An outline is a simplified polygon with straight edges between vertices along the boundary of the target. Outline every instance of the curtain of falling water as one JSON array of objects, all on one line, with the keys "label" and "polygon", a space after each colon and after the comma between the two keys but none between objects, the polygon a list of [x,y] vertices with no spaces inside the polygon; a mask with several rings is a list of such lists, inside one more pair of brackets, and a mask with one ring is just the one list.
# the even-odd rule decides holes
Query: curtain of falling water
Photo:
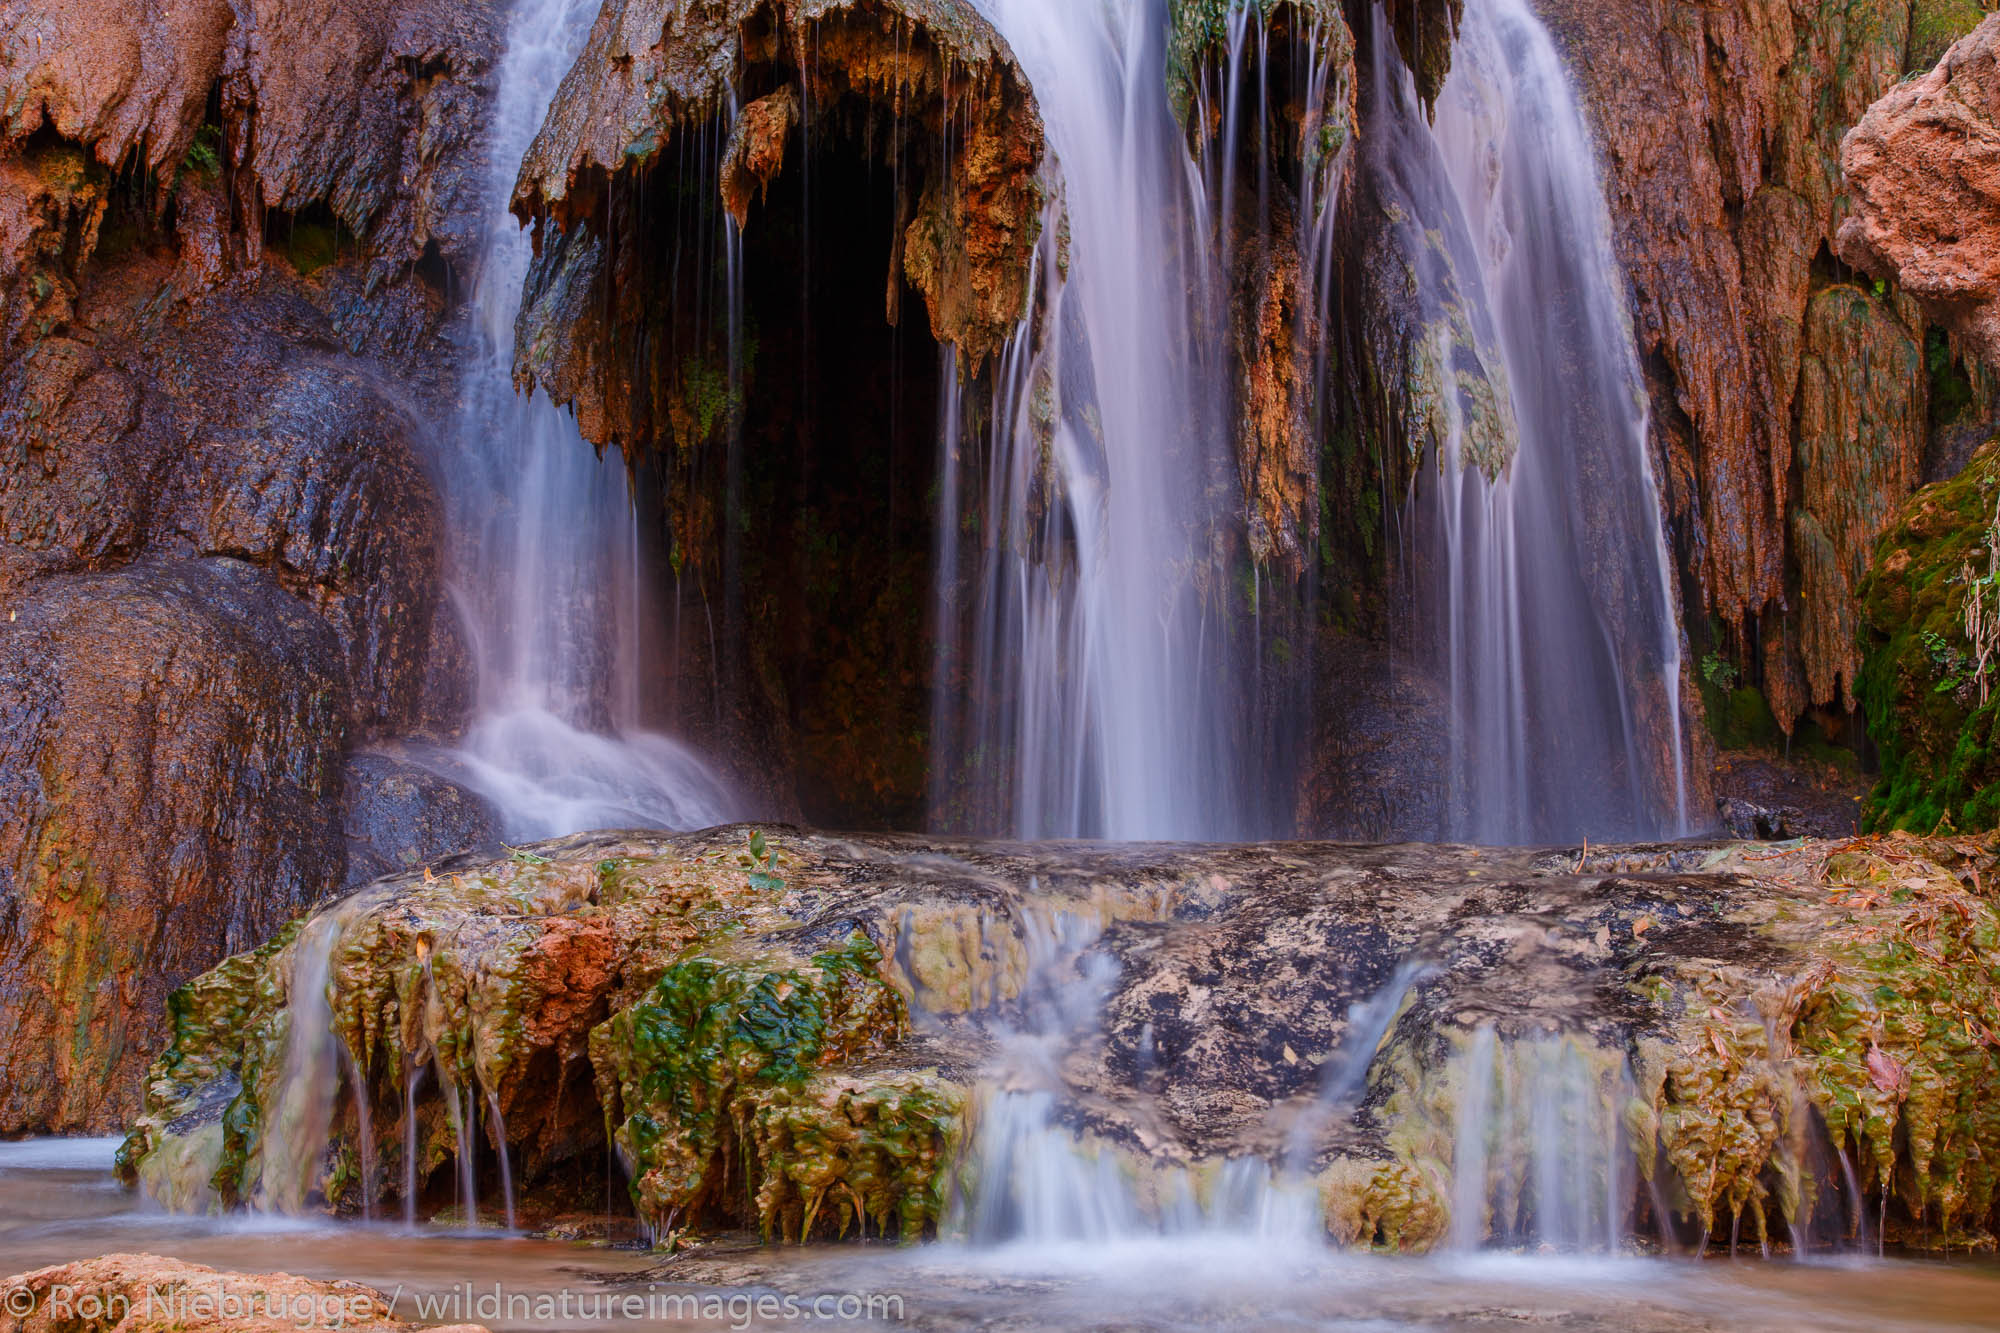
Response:
[{"label": "curtain of falling water", "polygon": [[623,461],[600,457],[580,438],[573,420],[540,394],[520,396],[512,381],[514,327],[531,253],[530,241],[507,210],[520,162],[599,10],[598,0],[519,0],[500,77],[491,142],[491,219],[477,287],[456,454],[446,466],[461,602],[472,628],[479,675],[478,714],[459,751],[432,758],[437,767],[477,788],[500,809],[511,837],[549,836],[612,824],[682,828],[722,823],[736,813],[734,799],[694,752],[672,739],[643,731],[637,683],[648,618],[634,512]]},{"label": "curtain of falling water", "polygon": [[[1412,81],[1386,38],[1375,40],[1374,125],[1380,127],[1370,165],[1384,193],[1412,218],[1402,240],[1419,278],[1451,441],[1420,482],[1416,523],[1425,543],[1418,591],[1451,700],[1450,836],[1486,842],[1676,835],[1689,831],[1678,689],[1682,654],[1658,489],[1651,470],[1644,393],[1590,137],[1548,33],[1523,0],[1471,0],[1431,127],[1417,105]],[[1514,460],[1490,482],[1473,457],[1484,411],[1488,433],[1514,426]],[[1466,373],[1486,379],[1491,391],[1466,392]]]},{"label": "curtain of falling water", "polygon": [[1212,296],[1200,254],[1198,183],[1166,99],[1163,0],[977,0],[1016,52],[1037,93],[1058,177],[1038,268],[1043,291],[1039,328],[1010,348],[999,371],[973,639],[964,669],[975,714],[937,739],[940,756],[973,769],[968,815],[953,822],[1031,837],[1191,838],[1243,836],[1235,670],[1227,623],[1227,558],[1217,530],[1233,488],[1219,367],[1199,344]]}]

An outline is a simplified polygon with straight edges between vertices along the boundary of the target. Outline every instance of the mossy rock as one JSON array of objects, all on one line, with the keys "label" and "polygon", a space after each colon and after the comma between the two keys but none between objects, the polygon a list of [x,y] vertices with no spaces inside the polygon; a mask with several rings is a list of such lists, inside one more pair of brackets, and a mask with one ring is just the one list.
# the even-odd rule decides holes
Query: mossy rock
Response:
[{"label": "mossy rock", "polygon": [[2000,440],[1982,446],[1960,475],[1917,492],[1877,548],[1873,569],[1862,588],[1864,664],[1856,690],[1881,761],[1881,777],[1867,812],[1868,827],[1927,833],[1938,829],[1985,830],[2000,824],[2000,666],[1989,663],[1983,688],[1965,629],[1966,571],[1982,577],[1988,569],[1987,533],[2000,499]]},{"label": "mossy rock", "polygon": [[701,953],[674,963],[641,1002],[616,1014],[592,1034],[590,1049],[607,1115],[620,1119],[613,1137],[627,1165],[633,1200],[642,1219],[659,1231],[702,1210],[735,1214],[741,1197],[766,1238],[806,1239],[822,1218],[843,1234],[855,1223],[916,1238],[939,1221],[945,1198],[944,1183],[965,1102],[950,1085],[916,1070],[851,1078],[844,1067],[889,1054],[908,1029],[905,1001],[883,980],[881,951],[863,934],[798,966],[782,956],[730,961]]}]

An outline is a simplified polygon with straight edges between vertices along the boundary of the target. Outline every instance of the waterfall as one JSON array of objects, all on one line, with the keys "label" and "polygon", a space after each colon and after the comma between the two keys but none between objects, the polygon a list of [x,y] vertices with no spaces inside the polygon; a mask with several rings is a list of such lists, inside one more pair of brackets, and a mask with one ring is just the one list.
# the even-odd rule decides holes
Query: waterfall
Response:
[{"label": "waterfall", "polygon": [[636,515],[623,461],[598,455],[581,439],[573,419],[538,392],[518,395],[512,377],[515,323],[533,247],[508,209],[519,165],[598,11],[598,0],[519,0],[500,74],[491,147],[491,219],[473,303],[473,325],[454,455],[446,466],[460,604],[470,624],[480,683],[476,716],[459,750],[425,755],[426,762],[481,792],[500,810],[510,837],[526,839],[607,826],[697,827],[723,823],[739,813],[735,799],[691,748],[645,729],[638,686],[644,657],[653,650]]},{"label": "waterfall", "polygon": [[1218,361],[1202,344],[1216,320],[1196,174],[1166,96],[1163,0],[976,0],[1013,49],[1037,92],[1056,174],[1039,257],[1037,323],[1012,342],[993,377],[995,404],[985,498],[972,642],[964,668],[974,715],[935,752],[972,766],[969,824],[1028,837],[1215,838],[1243,836],[1234,654],[1228,631],[1230,585],[1219,528],[1234,478]]},{"label": "waterfall", "polygon": [[278,1211],[299,1214],[320,1183],[320,1169],[333,1119],[341,1072],[328,991],[332,956],[345,924],[344,914],[327,913],[315,918],[292,945],[287,991],[287,1031],[286,1053],[276,1111],[264,1132],[260,1182],[262,1204]]},{"label": "waterfall", "polygon": [[1647,405],[1591,138],[1548,33],[1524,0],[1471,0],[1432,125],[1376,9],[1369,168],[1413,275],[1430,345],[1412,348],[1412,361],[1433,373],[1446,437],[1418,480],[1411,518],[1419,539],[1415,588],[1423,638],[1450,698],[1449,836],[1490,843],[1682,835],[1689,826],[1679,695],[1682,653],[1660,495],[1649,458]]},{"label": "waterfall", "polygon": [[359,1133],[355,1145],[361,1174],[359,1183],[362,1212],[372,1216],[374,1165],[368,1089],[362,1065],[334,1028],[334,960],[349,925],[381,902],[383,890],[366,889],[314,915],[288,949],[285,1055],[274,1108],[263,1128],[255,1204],[262,1209],[293,1214],[303,1212],[320,1188],[343,1080],[352,1098]]}]

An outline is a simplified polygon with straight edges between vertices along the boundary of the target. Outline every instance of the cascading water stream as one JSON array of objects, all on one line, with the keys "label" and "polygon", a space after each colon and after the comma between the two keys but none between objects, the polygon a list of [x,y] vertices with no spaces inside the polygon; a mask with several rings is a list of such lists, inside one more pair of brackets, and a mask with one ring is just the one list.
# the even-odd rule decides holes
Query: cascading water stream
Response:
[{"label": "cascading water stream", "polygon": [[1060,185],[1052,193],[1038,265],[1040,325],[1015,338],[994,377],[996,406],[973,640],[967,670],[977,714],[941,731],[947,755],[974,763],[971,824],[1030,837],[1189,838],[1242,836],[1233,655],[1226,624],[1226,574],[1215,533],[1233,474],[1218,369],[1199,347],[1212,299],[1199,228],[1198,182],[1165,95],[1164,4],[1156,0],[1080,5],[1067,0],[978,0],[978,6],[1008,40],[1035,87]]},{"label": "cascading water stream", "polygon": [[288,1037],[277,1111],[264,1133],[260,1200],[267,1208],[288,1213],[301,1213],[318,1180],[319,1168],[333,1119],[341,1074],[328,991],[332,952],[337,945],[344,922],[342,916],[330,913],[314,918],[292,947],[292,970],[288,980]]},{"label": "cascading water stream", "polygon": [[1479,1249],[1489,1237],[1503,1246],[1528,1242],[1549,1248],[1617,1253],[1628,1234],[1627,1215],[1637,1167],[1621,1112],[1632,1100],[1632,1080],[1622,1064],[1608,1065],[1585,1043],[1555,1035],[1501,1043],[1491,1027],[1481,1027],[1457,1060],[1459,1099],[1454,1140],[1450,1246],[1463,1250]]},{"label": "cascading water stream", "polygon": [[474,300],[474,336],[465,376],[464,407],[448,476],[461,604],[471,625],[479,675],[478,713],[458,750],[419,754],[436,769],[473,787],[498,807],[511,838],[545,837],[606,826],[699,827],[723,822],[742,813],[726,787],[688,746],[646,730],[637,685],[642,657],[651,650],[636,519],[623,462],[595,455],[571,420],[542,394],[519,395],[512,378],[515,325],[533,246],[508,209],[519,164],[599,10],[598,0],[520,0],[500,75],[491,145],[493,210]]},{"label": "cascading water stream", "polygon": [[1063,912],[1046,913],[1028,903],[1024,930],[1028,969],[1016,1026],[1000,1025],[993,1083],[981,1106],[973,1155],[978,1168],[963,1226],[974,1244],[1055,1247],[1096,1245],[1163,1237],[1232,1234],[1283,1244],[1310,1245],[1317,1231],[1315,1192],[1277,1174],[1259,1157],[1246,1157],[1226,1163],[1205,1199],[1186,1171],[1165,1171],[1149,1188],[1129,1177],[1115,1153],[1094,1151],[1062,1121],[1068,1097],[1060,1071],[1068,1053],[1097,1036],[1104,1001],[1117,977],[1114,960],[1097,948],[1104,924],[1095,918]]},{"label": "cascading water stream", "polygon": [[1658,488],[1650,467],[1646,402],[1590,137],[1548,33],[1523,0],[1474,0],[1468,6],[1432,126],[1377,8],[1370,168],[1379,194],[1403,216],[1398,231],[1432,343],[1413,354],[1433,370],[1448,438],[1416,487],[1417,597],[1425,641],[1450,698],[1449,836],[1490,843],[1682,835],[1690,830],[1679,695],[1682,653]]}]

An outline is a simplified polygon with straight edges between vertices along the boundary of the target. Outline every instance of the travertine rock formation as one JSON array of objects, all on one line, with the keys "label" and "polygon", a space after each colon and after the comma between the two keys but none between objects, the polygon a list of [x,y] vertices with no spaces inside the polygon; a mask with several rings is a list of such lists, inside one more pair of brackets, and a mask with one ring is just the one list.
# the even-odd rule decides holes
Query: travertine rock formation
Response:
[{"label": "travertine rock formation", "polygon": [[[485,1192],[505,1144],[528,1217],[602,1169],[610,1132],[650,1227],[747,1222],[774,1239],[950,1229],[1011,1092],[1055,1093],[1058,1131],[1122,1162],[1138,1200],[1209,1196],[1226,1161],[1256,1156],[1313,1178],[1327,1231],[1342,1242],[1428,1249],[1450,1226],[1462,1124],[1495,1132],[1475,1235],[1517,1236],[1533,1205],[1525,1136],[1545,1098],[1565,1108],[1560,1170],[1590,1162],[1645,1234],[1772,1236],[1862,1208],[1912,1243],[1963,1245],[1994,1224],[2000,1127],[1987,1093],[1996,1072],[2000,924],[1990,843],[1906,839],[1548,851],[1281,844],[1237,848],[1030,846],[731,828],[684,836],[592,834],[379,882],[184,990],[121,1169],[177,1208],[240,1201],[348,1211],[398,1195],[410,1170],[425,1209],[454,1197],[455,1112],[475,1105]],[[303,1083],[295,1036],[326,1024],[350,1058],[325,1050]],[[1866,1201],[1832,1165],[1846,1152]]]},{"label": "travertine rock formation", "polygon": [[1231,41],[1231,7],[1211,0],[1184,0],[1171,6],[1168,58],[1169,95],[1212,190],[1228,190],[1228,197],[1212,199],[1227,276],[1230,418],[1250,558],[1295,580],[1313,560],[1323,517],[1320,494],[1322,436],[1330,413],[1320,375],[1325,364],[1328,245],[1346,191],[1357,133],[1355,42],[1344,13],[1328,0],[1282,0],[1259,8],[1255,30],[1241,24]]},{"label": "travertine rock formation", "polygon": [[[1725,629],[1721,647],[1754,666],[1773,712],[1787,730],[1810,705],[1851,703],[1856,578],[1888,514],[1915,483],[1927,432],[1924,319],[1900,289],[1852,285],[1837,299],[1823,294],[1850,281],[1832,255],[1850,200],[1841,172],[1840,141],[1873,102],[1980,20],[1977,4],[1877,2],[1841,6],[1556,2],[1544,7],[1600,134],[1619,252],[1634,285],[1636,329],[1653,388],[1654,428],[1678,536],[1692,629],[1713,615]],[[1855,324],[1841,340],[1863,339],[1887,367],[1831,352],[1830,300]],[[1864,493],[1868,516],[1837,512],[1831,497]]]},{"label": "travertine rock formation", "polygon": [[935,339],[957,347],[969,371],[997,351],[1027,311],[1029,265],[1041,224],[1042,129],[1025,81],[1000,36],[965,0],[735,0],[696,11],[652,0],[611,0],[523,165],[514,207],[549,247],[522,315],[520,373],[575,409],[587,439],[618,443],[636,455],[676,440],[677,405],[693,392],[675,365],[628,368],[620,349],[644,346],[647,331],[675,314],[658,308],[657,241],[636,212],[657,163],[679,171],[679,154],[704,151],[690,137],[717,117],[733,83],[777,87],[745,110],[715,185],[732,212],[754,227],[743,172],[753,169],[761,196],[781,169],[801,103],[853,136],[845,151],[910,171],[904,228],[890,239],[888,303],[893,324],[904,278],[925,297]]},{"label": "travertine rock formation", "polygon": [[490,0],[231,0],[9,0],[0,14],[0,68],[7,70],[0,99],[0,139],[18,144],[45,127],[114,170],[135,156],[152,174],[166,180],[195,151],[228,167],[254,253],[265,208],[295,212],[323,203],[350,229],[369,238],[384,272],[416,262],[434,242],[445,253],[465,258],[486,212],[475,195],[484,179],[473,145],[480,133],[480,81],[496,46],[501,8]]}]

